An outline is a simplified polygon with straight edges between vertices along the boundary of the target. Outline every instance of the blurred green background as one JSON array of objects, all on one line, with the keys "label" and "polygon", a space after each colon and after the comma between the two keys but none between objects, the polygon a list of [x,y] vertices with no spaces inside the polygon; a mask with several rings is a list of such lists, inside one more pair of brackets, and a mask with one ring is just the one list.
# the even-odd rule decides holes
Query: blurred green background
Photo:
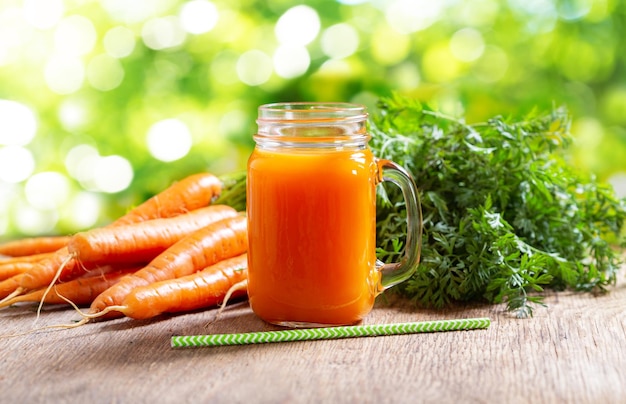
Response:
[{"label": "blurred green background", "polygon": [[565,104],[572,114],[576,144],[570,151],[572,164],[613,184],[621,197],[626,191],[626,2],[615,0],[323,0],[298,2],[282,0],[0,0],[0,240],[39,234],[68,233],[108,222],[182,176],[205,170],[223,174],[244,169],[251,147],[258,104],[281,101],[355,101],[373,107],[377,99],[394,91],[420,99],[438,109],[474,122],[499,114],[521,116],[534,109],[545,110]]}]

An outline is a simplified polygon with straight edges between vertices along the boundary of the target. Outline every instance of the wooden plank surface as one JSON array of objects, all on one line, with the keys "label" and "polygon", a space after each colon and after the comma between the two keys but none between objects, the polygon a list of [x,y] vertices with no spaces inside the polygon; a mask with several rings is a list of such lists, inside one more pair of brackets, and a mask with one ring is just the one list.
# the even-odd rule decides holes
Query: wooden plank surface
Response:
[{"label": "wooden plank surface", "polygon": [[[403,300],[379,300],[364,324],[476,317],[491,317],[492,325],[485,330],[210,348],[170,349],[170,337],[174,335],[245,332],[275,329],[256,318],[245,301],[234,304],[216,321],[211,323],[215,310],[163,317],[152,321],[117,320],[88,324],[76,329],[41,332],[17,337],[0,339],[0,402],[181,403],[193,402],[230,403],[354,403],[453,402],[476,403],[616,403],[626,401],[626,288],[622,285],[599,297],[567,292],[548,295],[548,308],[536,308],[534,318],[523,320],[515,319],[500,306],[469,305],[444,311],[417,310]],[[0,312],[0,328],[3,334],[25,331],[34,325],[33,306],[9,308]],[[67,323],[79,317],[69,309],[49,308],[41,316],[36,325]]]}]

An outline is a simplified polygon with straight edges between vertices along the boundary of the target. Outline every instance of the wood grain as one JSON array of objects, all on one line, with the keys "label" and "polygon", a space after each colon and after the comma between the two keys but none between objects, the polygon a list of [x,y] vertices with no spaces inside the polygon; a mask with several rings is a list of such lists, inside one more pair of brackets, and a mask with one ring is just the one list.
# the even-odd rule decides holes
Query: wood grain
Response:
[{"label": "wood grain", "polygon": [[[186,403],[191,402],[232,403],[355,403],[449,403],[613,403],[626,401],[626,288],[622,285],[601,296],[563,292],[546,296],[547,308],[536,308],[534,318],[523,320],[515,319],[500,306],[469,305],[443,311],[416,310],[407,302],[399,299],[381,300],[363,323],[379,323],[477,317],[491,317],[491,328],[483,330],[351,339],[192,349],[171,349],[169,343],[172,335],[259,331],[277,329],[256,318],[245,302],[233,304],[217,321],[210,323],[216,310],[161,317],[151,321],[117,320],[88,324],[80,328],[40,332],[12,338],[0,338],[0,402],[120,402]],[[0,329],[3,335],[33,328],[34,306],[19,306],[0,311]],[[79,318],[69,309],[47,308],[36,325],[68,323]]]}]

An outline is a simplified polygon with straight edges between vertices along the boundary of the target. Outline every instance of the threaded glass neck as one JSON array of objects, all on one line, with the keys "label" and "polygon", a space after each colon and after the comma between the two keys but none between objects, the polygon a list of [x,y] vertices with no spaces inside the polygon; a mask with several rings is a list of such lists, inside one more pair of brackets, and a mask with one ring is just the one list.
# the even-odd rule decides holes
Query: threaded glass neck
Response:
[{"label": "threaded glass neck", "polygon": [[267,104],[259,107],[257,123],[258,131],[254,138],[258,146],[265,148],[285,147],[308,148],[344,148],[348,147],[365,148],[370,137],[367,128],[367,114],[365,106],[357,104],[345,103],[294,102]]}]

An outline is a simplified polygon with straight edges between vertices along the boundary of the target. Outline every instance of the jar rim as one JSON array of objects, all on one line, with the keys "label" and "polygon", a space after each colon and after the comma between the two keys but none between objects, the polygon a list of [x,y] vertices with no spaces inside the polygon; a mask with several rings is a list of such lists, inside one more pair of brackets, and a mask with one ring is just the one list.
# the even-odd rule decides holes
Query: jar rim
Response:
[{"label": "jar rim", "polygon": [[365,105],[346,102],[278,102],[259,106],[257,123],[283,123],[298,121],[313,122],[324,121],[357,122],[366,120],[368,115]]}]

